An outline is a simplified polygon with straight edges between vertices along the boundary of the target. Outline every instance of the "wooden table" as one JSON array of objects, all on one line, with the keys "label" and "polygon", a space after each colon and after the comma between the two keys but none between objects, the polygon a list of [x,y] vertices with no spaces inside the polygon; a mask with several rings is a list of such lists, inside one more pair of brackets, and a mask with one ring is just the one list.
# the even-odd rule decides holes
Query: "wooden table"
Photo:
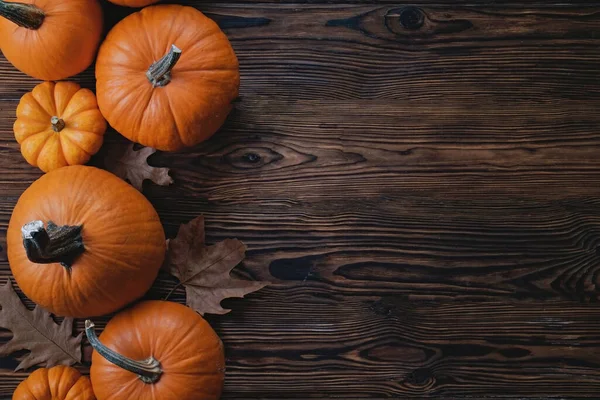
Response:
[{"label": "wooden table", "polygon": [[[147,182],[143,191],[156,207],[171,238],[179,225],[202,213],[206,216],[209,243],[235,236],[249,245],[249,253],[237,272],[246,278],[272,281],[271,286],[246,298],[223,302],[233,313],[208,319],[225,342],[228,362],[225,399],[294,398],[563,398],[600,397],[600,307],[598,303],[600,259],[600,3],[582,0],[579,5],[552,5],[547,1],[511,1],[416,0],[412,4],[350,0],[344,3],[313,0],[300,3],[250,0],[243,2],[184,1],[214,17],[229,36],[241,62],[241,98],[225,126],[213,139],[189,151],[152,155],[151,164],[169,167],[176,184],[163,188]],[[36,84],[0,58],[0,237],[3,242],[13,205],[40,172],[23,161],[11,130],[18,98]],[[0,363],[0,397],[6,400],[25,373],[11,373],[17,362],[12,357]],[[173,287],[174,281],[163,275],[149,297],[159,297]],[[130,11],[106,5],[109,26]],[[4,244],[0,244],[1,283],[10,275]],[[93,89],[92,68],[74,79]],[[184,301],[182,290],[174,298]]]}]

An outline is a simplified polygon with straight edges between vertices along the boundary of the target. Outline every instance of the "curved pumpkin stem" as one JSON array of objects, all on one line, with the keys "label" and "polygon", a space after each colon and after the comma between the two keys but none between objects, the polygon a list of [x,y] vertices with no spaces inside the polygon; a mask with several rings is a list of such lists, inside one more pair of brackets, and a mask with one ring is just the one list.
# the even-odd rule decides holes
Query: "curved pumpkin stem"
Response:
[{"label": "curved pumpkin stem", "polygon": [[42,264],[55,263],[59,263],[69,270],[76,257],[85,251],[83,240],[81,235],[82,225],[76,226],[58,226],[51,221],[49,221],[45,229],[43,221],[37,220],[26,224],[21,228],[24,247],[28,258],[31,262]]},{"label": "curved pumpkin stem", "polygon": [[173,44],[168,53],[159,60],[151,65],[146,73],[147,78],[154,87],[162,87],[167,85],[171,80],[171,71],[178,61],[183,51]]},{"label": "curved pumpkin stem", "polygon": [[36,30],[40,28],[44,20],[45,16],[44,12],[39,8],[34,5],[14,2],[8,2],[0,0],[0,16],[9,20],[21,27],[33,30]]},{"label": "curved pumpkin stem", "polygon": [[154,383],[158,381],[163,372],[160,365],[159,361],[153,357],[140,361],[136,361],[128,358],[116,352],[102,344],[99,340],[95,332],[95,324],[90,320],[85,320],[85,330],[87,338],[94,350],[107,360],[121,368],[138,375],[139,379],[146,383]]}]

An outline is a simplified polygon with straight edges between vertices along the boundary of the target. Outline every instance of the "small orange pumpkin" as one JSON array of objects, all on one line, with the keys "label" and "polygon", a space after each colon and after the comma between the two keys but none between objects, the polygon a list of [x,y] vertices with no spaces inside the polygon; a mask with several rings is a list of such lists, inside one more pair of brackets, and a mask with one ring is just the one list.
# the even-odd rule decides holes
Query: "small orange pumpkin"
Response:
[{"label": "small orange pumpkin", "polygon": [[108,0],[113,3],[121,6],[132,7],[144,7],[158,2],[160,0]]},{"label": "small orange pumpkin", "polygon": [[225,362],[222,342],[207,322],[193,310],[177,303],[162,301],[146,301],[138,304],[117,314],[107,325],[99,340],[94,331],[94,324],[88,320],[85,325],[87,338],[94,349],[90,377],[98,400],[216,400],[220,398],[224,380]]},{"label": "small orange pumpkin", "polygon": [[17,109],[17,119],[14,125],[15,138],[21,146],[21,151],[27,162],[45,172],[68,165],[85,164],[100,148],[103,142],[103,136],[106,130],[106,122],[98,109],[95,95],[88,89],[83,89],[75,82],[45,82],[36,86],[33,91],[25,94],[21,99]]},{"label": "small orange pumpkin", "polygon": [[25,380],[20,383],[13,394],[12,400],[95,400],[95,398],[89,378],[81,375],[75,368],[60,365],[50,368],[40,368],[35,371]]},{"label": "small orange pumpkin", "polygon": [[96,65],[98,103],[103,115],[116,130],[132,141],[164,151],[172,151],[195,145],[207,139],[221,127],[232,107],[232,101],[238,96],[239,80],[239,65],[234,52],[227,38],[215,23],[194,8],[177,5],[159,5],[147,7],[125,18],[113,28],[100,48]]},{"label": "small orange pumpkin", "polygon": [[0,0],[0,48],[8,60],[19,70],[35,78],[42,80],[61,80],[82,72],[93,62],[100,41],[103,28],[102,10],[97,0],[19,0]]},{"label": "small orange pumpkin", "polygon": [[57,315],[75,317],[97,316],[113,312],[140,297],[148,290],[156,277],[165,255],[166,247],[164,232],[158,215],[146,198],[130,185],[108,172],[89,166],[69,166],[49,172],[36,181],[22,194],[15,207],[8,226],[7,239],[9,264],[16,281],[25,294],[36,303]]}]

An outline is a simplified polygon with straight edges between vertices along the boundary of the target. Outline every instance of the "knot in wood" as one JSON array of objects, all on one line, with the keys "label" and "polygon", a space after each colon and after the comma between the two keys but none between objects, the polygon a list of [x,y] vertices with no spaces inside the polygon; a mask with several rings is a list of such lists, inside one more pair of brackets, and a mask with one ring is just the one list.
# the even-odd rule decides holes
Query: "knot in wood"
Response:
[{"label": "knot in wood", "polygon": [[405,28],[410,30],[414,30],[418,29],[422,27],[424,23],[424,13],[419,8],[412,6],[407,6],[400,10],[399,19],[400,24]]},{"label": "knot in wood", "polygon": [[412,385],[421,386],[428,384],[433,378],[433,375],[431,370],[427,368],[420,368],[411,372],[406,378],[406,382]]},{"label": "knot in wood", "polygon": [[261,156],[255,153],[250,152],[243,155],[243,157],[242,157],[245,162],[252,163],[256,163],[260,161],[261,160]]}]

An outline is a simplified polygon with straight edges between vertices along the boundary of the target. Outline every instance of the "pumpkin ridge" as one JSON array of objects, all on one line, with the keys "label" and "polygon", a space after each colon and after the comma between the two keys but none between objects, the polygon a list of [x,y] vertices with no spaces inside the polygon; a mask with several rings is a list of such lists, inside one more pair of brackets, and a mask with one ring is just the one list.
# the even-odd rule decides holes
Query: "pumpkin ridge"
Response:
[{"label": "pumpkin ridge", "polygon": [[[172,36],[174,27],[174,26],[178,25],[175,23],[171,23],[169,28],[169,32],[163,36],[166,38],[170,38]],[[185,8],[180,8],[174,16],[173,15],[172,21],[177,21],[180,17],[181,14],[184,9]],[[173,40],[169,45],[170,48],[173,45],[177,46],[177,44],[173,42],[175,42],[175,40]]]},{"label": "pumpkin ridge", "polygon": [[220,33],[225,35],[220,28],[216,22],[205,15],[205,14],[193,7],[187,6],[182,6],[178,13],[180,13],[187,8],[191,8],[198,12],[201,16],[195,15],[194,16],[198,20],[202,20],[202,24],[211,25],[210,29],[204,36],[198,37],[193,41],[194,44],[186,49],[186,51],[191,51],[200,43],[210,38],[215,35]]},{"label": "pumpkin ridge", "polygon": [[[85,194],[79,195],[72,201],[80,202],[86,206],[84,207],[80,207],[77,213],[73,216],[73,220],[80,224],[85,224],[85,221],[89,221],[90,213],[94,212],[85,197]],[[77,176],[79,185],[76,189],[78,193],[86,189],[85,185],[87,181],[89,174],[86,170],[88,168],[94,168],[92,167],[88,167],[81,169]],[[104,179],[98,182],[94,185],[99,187],[105,184],[106,181],[111,179],[110,172],[109,175],[104,177]],[[86,239],[86,232],[85,228],[82,232],[84,242],[89,239]],[[79,178],[80,174],[84,176],[84,178]],[[90,250],[86,247],[86,251]]]},{"label": "pumpkin ridge", "polygon": [[97,104],[89,107],[82,110],[77,110],[77,112],[73,113],[74,112],[67,113],[63,112],[68,110],[70,104],[73,99],[71,98],[65,107],[64,111],[63,111],[62,115],[58,115],[58,117],[64,119],[66,123],[67,121],[65,120],[70,119],[77,119],[78,115],[82,114],[85,112],[98,110],[98,108]]},{"label": "pumpkin ridge", "polygon": [[[119,62],[119,63],[111,61],[112,62],[107,63],[99,62],[96,63],[96,66],[102,66],[108,64],[109,64],[112,69],[113,66],[123,68],[129,71],[141,72],[142,70],[137,68],[133,68],[125,62]],[[101,76],[97,76],[96,80],[104,78]],[[114,71],[111,71],[111,77],[114,73]],[[115,45],[115,47],[119,47],[121,46]],[[123,50],[125,49],[120,48]]]},{"label": "pumpkin ridge", "polygon": [[[142,83],[137,87],[129,92],[125,93],[125,95],[114,104],[112,105],[111,106],[110,114],[114,116],[115,111],[121,109],[121,104],[135,93],[140,89],[145,90],[143,87],[145,83],[146,82]],[[121,118],[124,111],[121,111],[119,115],[116,117]],[[144,113],[147,108],[148,107],[144,108]],[[148,104],[150,103],[149,101]]]},{"label": "pumpkin ridge", "polygon": [[[42,134],[51,131],[51,128],[46,128],[39,131],[33,132],[29,134],[28,134],[23,138],[24,137],[19,138],[22,140],[17,140],[19,144],[21,144],[26,140],[33,136]],[[34,122],[36,121],[32,120],[30,121]],[[55,132],[51,132],[49,133],[53,133]],[[26,122],[28,121],[26,120],[25,120]]]},{"label": "pumpkin ridge", "polygon": [[[145,103],[143,109],[142,107],[142,112],[137,121],[136,126],[136,131],[140,132],[142,131],[141,127],[143,123],[146,113],[149,109],[149,105],[153,102],[154,96],[159,93],[155,91],[154,88],[147,89],[145,86],[146,82],[143,83],[145,84],[141,84],[140,87],[143,94],[144,94],[143,99]],[[139,138],[139,132],[138,135]]]},{"label": "pumpkin ridge", "polygon": [[[77,115],[78,116],[83,113],[91,111],[95,111],[99,109],[93,105],[92,107],[81,110],[79,110],[75,113],[71,113],[66,115],[60,116],[59,117],[63,119],[77,119]],[[68,108],[68,103],[67,106]]]},{"label": "pumpkin ridge", "polygon": [[[45,82],[33,88],[31,92],[32,96],[37,102],[40,107],[51,117],[56,115],[57,109],[56,111],[55,94],[55,88],[56,84],[53,82]],[[37,96],[42,96],[40,97],[46,96],[47,93],[49,99],[51,100],[51,104],[49,104],[50,110],[47,110],[44,105]],[[48,85],[49,89],[47,92],[43,89]]]},{"label": "pumpkin ridge", "polygon": [[197,38],[193,42],[193,44],[185,49],[186,52],[190,52],[201,51],[201,49],[195,49],[199,46],[214,36],[219,35],[219,34],[224,35],[224,34],[216,24],[211,19],[203,15],[206,19],[214,24],[213,29],[201,37]]},{"label": "pumpkin ridge", "polygon": [[37,146],[35,151],[33,157],[31,157],[37,165],[38,159],[42,150],[51,136],[56,133],[54,133],[51,129],[44,131],[38,133],[34,135],[31,135],[24,140],[22,141],[21,146],[24,146],[26,141],[33,139],[34,137],[42,134],[46,134],[46,139]]},{"label": "pumpkin ridge", "polygon": [[[97,279],[91,278],[93,277],[84,276],[82,277],[78,277],[79,280],[83,280],[92,284],[96,292],[101,293],[102,293],[104,298],[107,299],[112,302],[116,301],[117,300],[113,297],[113,293],[111,291],[107,291],[102,288],[97,281]],[[80,297],[84,297],[82,293],[80,293]]]},{"label": "pumpkin ridge", "polygon": [[17,117],[17,120],[24,121],[22,122],[37,123],[44,123],[49,125],[45,128],[36,133],[40,133],[46,130],[51,129],[50,124],[50,119],[34,118],[33,118],[29,116],[24,116],[20,117]]},{"label": "pumpkin ridge", "polygon": [[32,392],[31,393],[30,382],[26,380],[22,382],[26,383],[23,385],[23,389],[26,390],[27,393],[23,393],[25,394],[28,394],[30,397],[35,399],[35,398]]},{"label": "pumpkin ridge", "polygon": [[[48,373],[48,381],[53,399],[58,397],[60,390],[61,382],[63,379],[67,371],[59,366],[59,374],[60,375],[56,376],[52,374],[53,382],[50,382],[51,374],[49,371]],[[54,372],[57,370],[53,371]]]},{"label": "pumpkin ridge", "polygon": [[50,118],[51,116],[46,110],[35,97],[32,92],[28,92],[25,96],[27,96],[27,100],[30,101],[32,100],[40,111],[42,111]]},{"label": "pumpkin ridge", "polygon": [[[96,61],[96,66],[102,66],[108,63],[111,67],[115,66],[119,66],[126,69],[130,71],[145,71],[145,69],[132,68],[129,64],[129,60],[125,63],[119,63],[112,61],[104,63],[100,60]],[[123,47],[120,41],[115,42],[110,42],[110,46],[114,47],[121,51],[121,53],[125,55],[130,56],[133,50]],[[141,59],[139,61],[141,64]],[[146,67],[146,69],[150,66]]]},{"label": "pumpkin ridge", "polygon": [[[90,158],[101,148],[103,141],[103,135],[93,132],[70,128],[62,130],[61,135],[66,137],[70,143],[71,143],[78,149],[86,155]],[[91,150],[87,150],[71,136],[77,133],[84,136],[100,136],[102,139],[98,145]]]},{"label": "pumpkin ridge", "polygon": [[176,114],[175,114],[173,106],[172,107],[170,96],[166,95],[167,101],[167,103],[169,107],[169,112],[168,114],[172,116],[172,119],[176,129],[175,130],[177,134],[177,139],[181,144],[188,145],[184,140],[182,136],[182,131],[179,126],[177,120]]},{"label": "pumpkin ridge", "polygon": [[[58,108],[59,100],[56,95],[60,93],[59,92],[55,90],[54,96],[54,100],[56,105],[57,116],[63,119],[67,118],[64,113],[67,108],[69,104],[72,100],[74,96],[81,88],[79,85],[75,86],[67,85],[74,88],[77,88],[66,101],[64,104],[62,111]],[[60,85],[63,86],[65,85]]]},{"label": "pumpkin ridge", "polygon": [[132,381],[127,382],[127,384],[122,386],[117,390],[111,393],[105,400],[119,399],[119,394],[120,394],[124,391],[131,391],[130,387],[135,385],[138,383],[134,380],[130,380]]},{"label": "pumpkin ridge", "polygon": [[59,154],[62,155],[63,158],[67,166],[69,164],[66,159],[65,153],[65,149],[63,145],[62,138],[63,135],[60,135],[60,133],[56,133],[58,134],[58,139],[57,139],[59,144],[60,152]]},{"label": "pumpkin ridge", "polygon": [[76,399],[84,394],[84,389],[82,386],[77,384],[85,377],[81,376],[80,376],[76,382],[70,387],[65,395],[65,399],[69,399],[69,397]]},{"label": "pumpkin ridge", "polygon": [[61,132],[59,135],[59,139],[61,143],[61,150],[63,145],[62,142],[64,141],[62,140],[67,141],[84,153],[89,156],[90,156],[91,158],[92,154],[84,149],[77,143],[72,140],[66,135]]},{"label": "pumpkin ridge", "polygon": [[[130,266],[127,266],[125,262],[114,260],[110,260],[111,256],[109,256],[102,252],[95,249],[92,253],[95,258],[108,262],[109,261],[113,268],[116,267],[121,270],[124,271],[135,271],[139,268],[134,268]],[[156,246],[154,245],[152,246],[148,246],[149,248],[154,247]]]},{"label": "pumpkin ridge", "polygon": [[[203,324],[198,323],[194,325],[190,324],[190,325],[183,335],[178,332],[183,339],[184,340],[177,341],[176,345],[170,346],[169,352],[161,354],[161,363],[165,359],[170,360],[172,352],[177,351],[177,347],[187,338],[193,330],[199,328],[197,327]],[[169,370],[176,369],[178,362],[169,363],[168,368],[164,369],[166,373],[168,371],[172,373],[173,372]],[[188,361],[189,357],[184,360],[179,361]],[[193,358],[193,354],[190,358]],[[176,373],[179,374],[179,372]],[[195,338],[190,338],[193,339]]]},{"label": "pumpkin ridge", "polygon": [[[137,342],[137,348],[143,348],[144,346],[144,342],[141,337],[141,333],[139,329],[133,329],[135,333],[135,335],[133,335],[135,338]],[[129,326],[134,327],[136,326],[136,316],[134,313],[130,313],[127,315],[129,318],[129,322],[130,322]],[[144,357],[153,357],[156,355],[154,354],[147,354],[149,355],[144,355]],[[160,360],[157,362],[161,363],[160,367],[161,371],[163,366]],[[160,373],[162,374],[164,371]]]},{"label": "pumpkin ridge", "polygon": [[[84,394],[85,394],[86,389],[85,385],[85,381],[90,379],[86,377],[82,375],[83,376],[80,376],[78,380],[71,386],[66,395],[67,399],[70,396],[75,399]],[[76,391],[74,393],[74,390],[78,390]]]},{"label": "pumpkin ridge", "polygon": [[[145,8],[139,13],[140,24],[143,28],[141,29],[144,33],[144,35],[143,35],[146,39],[148,48],[149,48],[152,55],[156,54],[155,53],[155,49],[152,41],[149,35],[149,30],[147,26],[146,25],[146,20],[144,11],[149,9],[150,8]],[[154,63],[158,60],[153,60]],[[149,65],[148,64],[147,68],[151,66]]]},{"label": "pumpkin ridge", "polygon": [[[38,41],[43,44],[42,48],[43,48],[45,52],[49,47],[48,43],[44,36],[42,35],[38,35]],[[49,68],[44,64],[45,73],[47,73]],[[54,96],[54,86],[53,86],[52,91],[52,99]],[[54,112],[56,112],[56,107],[54,103],[53,108],[54,106]],[[36,31],[32,34],[36,34],[40,31]],[[54,85],[55,85],[54,81],[50,82]],[[46,56],[47,54],[48,53],[43,54]]]}]

